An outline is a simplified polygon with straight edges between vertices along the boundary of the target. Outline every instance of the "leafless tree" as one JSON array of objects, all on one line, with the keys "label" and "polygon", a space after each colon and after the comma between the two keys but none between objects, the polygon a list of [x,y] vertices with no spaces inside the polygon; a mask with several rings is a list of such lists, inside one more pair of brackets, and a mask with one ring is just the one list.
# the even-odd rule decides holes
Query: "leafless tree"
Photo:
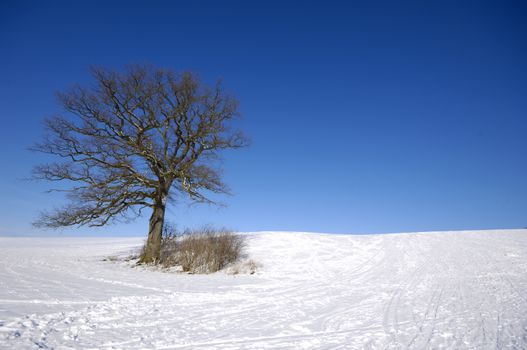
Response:
[{"label": "leafless tree", "polygon": [[151,208],[147,244],[140,261],[147,263],[158,262],[166,206],[168,201],[175,198],[175,194],[186,194],[192,201],[214,203],[211,194],[228,192],[217,168],[218,152],[225,149],[235,149],[247,145],[247,140],[241,131],[231,129],[230,123],[238,114],[237,100],[224,93],[219,83],[213,88],[204,87],[193,74],[187,72],[179,75],[171,71],[145,66],[131,66],[122,73],[100,68],[91,69],[96,83],[90,88],[76,87],[57,96],[66,113],[45,120],[47,134],[42,142],[34,145],[33,150],[60,157],[60,161],[35,167],[33,173],[34,178],[52,181],[66,181],[69,185],[55,190],[68,192],[68,205],[52,212],[43,212],[34,225],[54,228],[78,225],[102,226],[112,221],[137,218],[145,208]]}]

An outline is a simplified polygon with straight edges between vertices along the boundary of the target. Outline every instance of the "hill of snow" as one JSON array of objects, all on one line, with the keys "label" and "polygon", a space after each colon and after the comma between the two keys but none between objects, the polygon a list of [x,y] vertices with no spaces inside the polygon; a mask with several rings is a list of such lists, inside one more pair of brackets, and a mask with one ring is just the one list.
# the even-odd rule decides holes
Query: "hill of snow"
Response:
[{"label": "hill of snow", "polygon": [[300,349],[304,348],[351,349],[447,348],[464,349],[527,348],[527,230],[498,230],[378,235],[363,236],[273,232],[248,234],[248,255],[262,265],[254,275],[231,275],[221,272],[209,275],[190,275],[148,271],[122,262],[102,261],[110,255],[126,255],[142,243],[141,238],[0,238],[0,349],[64,348],[91,348],[226,349],[253,348]]}]

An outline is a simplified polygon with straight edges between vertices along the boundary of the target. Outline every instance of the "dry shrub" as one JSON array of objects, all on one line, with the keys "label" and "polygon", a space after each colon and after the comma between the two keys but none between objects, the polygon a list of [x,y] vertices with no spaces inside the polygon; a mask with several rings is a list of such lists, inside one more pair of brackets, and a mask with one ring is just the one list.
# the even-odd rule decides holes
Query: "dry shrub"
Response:
[{"label": "dry shrub", "polygon": [[162,243],[161,256],[160,263],[166,267],[181,266],[183,271],[191,273],[210,273],[218,271],[235,262],[240,258],[243,252],[244,244],[243,237],[225,229],[215,229],[210,227],[206,227],[198,230],[186,230],[181,234],[175,234],[164,237]]}]

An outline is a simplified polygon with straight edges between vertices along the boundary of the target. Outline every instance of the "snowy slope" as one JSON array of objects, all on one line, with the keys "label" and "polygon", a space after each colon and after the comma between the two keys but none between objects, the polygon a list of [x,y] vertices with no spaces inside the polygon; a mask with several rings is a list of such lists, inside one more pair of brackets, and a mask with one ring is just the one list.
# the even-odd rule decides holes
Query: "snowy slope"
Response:
[{"label": "snowy slope", "polygon": [[104,257],[117,254],[125,255],[141,243],[142,239],[4,238],[0,238],[0,349],[49,348],[92,348],[227,349],[250,348],[304,349],[318,348],[383,349],[388,348],[527,349],[527,230],[503,230],[358,236],[299,233],[261,233],[248,235],[249,255],[263,265],[256,274],[232,276],[224,273],[202,276],[147,271],[116,262],[102,261]]}]

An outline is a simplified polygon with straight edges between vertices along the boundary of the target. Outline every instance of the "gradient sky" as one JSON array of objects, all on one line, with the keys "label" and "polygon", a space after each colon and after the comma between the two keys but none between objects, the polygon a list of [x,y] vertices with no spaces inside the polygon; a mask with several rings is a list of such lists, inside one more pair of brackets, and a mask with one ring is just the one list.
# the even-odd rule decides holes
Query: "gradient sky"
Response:
[{"label": "gradient sky", "polygon": [[[527,226],[527,9],[525,2],[443,1],[256,2],[206,1],[1,1],[0,6],[0,195],[0,235],[39,234],[30,224],[42,209],[63,205],[63,197],[44,193],[49,184],[24,181],[33,166],[47,159],[26,149],[42,136],[42,119],[60,111],[53,94],[76,83],[90,84],[89,65],[99,65],[118,69],[129,63],[146,63],[174,69],[195,71],[206,84],[222,78],[225,88],[240,99],[243,118],[240,125],[252,139],[251,148],[225,154],[225,179],[235,194],[224,198],[227,208],[179,205],[168,209],[168,219],[181,227],[213,224],[243,231],[284,230],[348,233],[372,233],[463,229],[517,228]],[[145,235],[148,223],[145,217],[130,224],[120,224],[101,229],[69,229],[58,232],[65,235],[96,234]]]}]

